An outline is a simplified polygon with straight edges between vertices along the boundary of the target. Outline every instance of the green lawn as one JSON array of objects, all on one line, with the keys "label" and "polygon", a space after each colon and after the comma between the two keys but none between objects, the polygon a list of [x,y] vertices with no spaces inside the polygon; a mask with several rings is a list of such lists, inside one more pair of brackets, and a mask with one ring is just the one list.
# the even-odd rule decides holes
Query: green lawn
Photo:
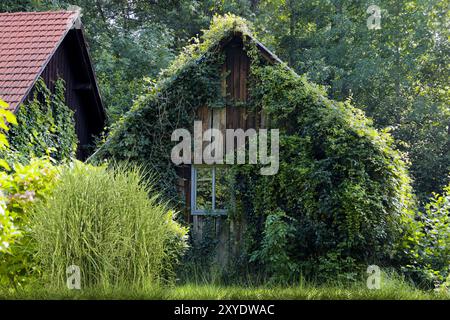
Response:
[{"label": "green lawn", "polygon": [[248,299],[252,300],[271,299],[281,299],[285,300],[296,299],[312,300],[317,299],[395,299],[399,300],[450,299],[450,295],[446,293],[436,293],[432,291],[423,291],[415,289],[404,283],[388,283],[385,287],[378,290],[370,290],[362,286],[354,286],[346,287],[341,285],[331,286],[315,286],[303,285],[284,287],[259,287],[227,286],[199,284],[187,284],[164,288],[157,288],[143,291],[123,290],[106,291],[92,290],[65,290],[51,291],[42,289],[28,290],[22,290],[11,292],[0,291],[0,299],[166,299],[183,300],[202,299],[219,300]]}]

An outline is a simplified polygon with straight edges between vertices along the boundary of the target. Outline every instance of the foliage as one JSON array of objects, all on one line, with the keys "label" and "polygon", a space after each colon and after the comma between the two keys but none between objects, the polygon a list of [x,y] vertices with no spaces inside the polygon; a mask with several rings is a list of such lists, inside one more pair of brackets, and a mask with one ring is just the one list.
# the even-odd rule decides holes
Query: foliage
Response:
[{"label": "foliage", "polygon": [[107,140],[94,157],[98,159],[105,158],[112,158],[119,160],[135,161],[145,165],[151,170],[159,174],[160,187],[170,199],[177,199],[177,193],[175,189],[176,174],[174,166],[170,159],[170,151],[172,146],[171,137],[172,132],[178,128],[192,128],[195,115],[195,109],[200,105],[207,105],[213,107],[224,107],[224,102],[220,91],[222,54],[218,53],[217,47],[220,40],[229,35],[235,30],[247,31],[246,26],[242,19],[230,15],[223,18],[217,17],[211,29],[205,31],[202,40],[198,39],[186,48],[182,54],[177,57],[168,69],[163,72],[159,81],[144,95],[138,99],[132,109],[114,125]]},{"label": "foliage", "polygon": [[[6,150],[10,147],[7,137],[6,133],[10,130],[9,124],[17,125],[17,120],[15,115],[8,108],[8,104],[0,99],[0,155]],[[8,164],[4,159],[0,158],[0,167],[7,170],[11,170]]]},{"label": "foliage", "polygon": [[[333,253],[341,255],[344,260],[366,263],[370,261],[387,262],[394,253],[394,244],[399,238],[401,218],[412,204],[409,179],[399,153],[393,150],[393,140],[388,133],[373,129],[371,121],[349,103],[338,103],[325,98],[325,92],[294,73],[283,64],[269,65],[260,58],[255,43],[244,35],[245,46],[252,61],[250,91],[251,96],[245,107],[252,108],[262,107],[274,128],[280,128],[280,172],[274,176],[260,176],[255,166],[233,167],[234,181],[240,182],[232,188],[237,202],[233,218],[246,217],[250,229],[262,225],[250,222],[259,216],[266,220],[266,229],[249,230],[247,253],[267,268],[276,277],[282,277],[306,265],[316,273],[317,259]],[[223,100],[219,92],[221,56],[216,49],[219,42],[238,31],[246,35],[250,32],[244,20],[231,15],[215,18],[210,29],[184,51],[164,73],[150,94],[142,98],[114,129],[97,156],[144,163],[161,172],[163,182],[169,182],[175,195],[175,170],[170,161],[171,133],[176,128],[191,128],[195,110],[197,106],[224,107]],[[289,226],[279,217],[273,215],[268,222],[267,217],[277,212],[284,212]],[[264,238],[252,237],[262,233]],[[268,257],[276,250],[277,256]],[[247,184],[240,181],[252,181]]]},{"label": "foliage", "polygon": [[430,199],[423,210],[417,211],[415,215],[410,217],[408,227],[406,231],[403,246],[409,259],[410,263],[406,265],[404,269],[416,279],[433,283],[437,287],[442,287],[448,289],[450,286],[450,185],[445,188],[442,195],[435,194]]},{"label": "foliage", "polygon": [[[216,248],[219,243],[216,230],[217,217],[205,216],[202,222],[202,235],[200,237],[191,231],[189,238],[189,250],[185,256],[183,261],[181,270],[179,272],[181,277],[198,272],[199,271],[202,275],[207,269],[207,273],[212,274],[217,270],[213,270],[216,266],[217,254]],[[218,273],[217,278],[220,278],[222,275]]]},{"label": "foliage", "polygon": [[[399,153],[392,149],[393,139],[385,132],[379,132],[371,127],[371,122],[357,109],[347,103],[339,103],[326,99],[323,92],[281,65],[273,66],[253,64],[252,69],[253,85],[252,92],[253,105],[261,105],[271,120],[271,127],[280,129],[280,170],[275,176],[259,176],[257,167],[246,166],[233,168],[236,181],[251,179],[254,188],[234,188],[234,198],[239,200],[241,211],[234,214],[248,217],[253,215],[267,217],[273,212],[281,210],[291,219],[290,227],[295,228],[294,237],[290,241],[291,247],[285,249],[284,254],[306,274],[333,273],[320,268],[328,261],[336,263],[335,270],[346,270],[347,275],[358,269],[358,264],[388,264],[396,253],[394,244],[400,240],[401,224],[412,204],[409,179]],[[258,224],[249,224],[250,228],[256,228],[251,234],[265,233],[270,234],[268,230],[258,230]],[[250,252],[259,251],[260,243],[248,244]],[[283,275],[280,269],[273,267],[274,277]]]},{"label": "foliage", "polygon": [[288,254],[293,244],[295,229],[292,222],[292,218],[287,217],[285,213],[281,211],[277,211],[277,212],[269,214],[266,219],[263,234],[263,239],[261,242],[261,248],[255,251],[251,256],[250,261],[261,261],[266,267],[268,273],[274,276],[274,281],[282,281],[290,278],[299,271],[297,264],[291,260]]},{"label": "foliage", "polygon": [[[261,32],[261,40],[272,48],[299,74],[305,74],[314,82],[328,87],[328,97],[338,100],[351,99],[354,106],[366,111],[367,115],[374,119],[374,125],[378,128],[390,127],[400,149],[407,152],[411,163],[411,173],[414,179],[414,186],[420,198],[428,197],[432,191],[437,192],[449,182],[450,160],[450,136],[448,130],[450,119],[448,78],[450,70],[448,66],[450,48],[449,35],[449,2],[438,0],[419,1],[409,0],[381,0],[374,3],[365,0],[351,1],[347,0],[314,2],[306,0],[288,1],[264,0],[259,2],[256,14],[255,24]],[[369,30],[366,25],[369,14],[365,12],[371,4],[376,4],[381,10],[381,30]]]},{"label": "foliage", "polygon": [[75,131],[75,127],[73,111],[65,104],[65,93],[64,82],[61,78],[55,82],[55,93],[52,93],[47,87],[41,77],[37,82],[34,88],[33,99],[25,104],[20,106],[16,116],[18,125],[10,130],[8,137],[13,153],[8,156],[16,161],[25,162],[32,157],[41,157],[47,155],[58,161],[66,160],[74,157],[77,145],[77,137]]},{"label": "foliage", "polygon": [[380,0],[376,3],[381,9],[381,30],[368,30],[366,23],[369,16],[365,10],[374,3],[364,0],[315,1],[301,0],[231,0],[227,1],[207,0],[149,1],[96,1],[92,6],[92,0],[34,0],[11,0],[0,2],[0,11],[29,11],[67,8],[70,3],[82,7],[83,19],[102,93],[112,122],[116,121],[145,90],[146,83],[143,78],[154,79],[162,68],[166,67],[175,54],[182,52],[185,42],[207,27],[216,14],[232,13],[244,17],[253,22],[258,36],[266,46],[272,49],[298,73],[307,75],[310,80],[328,88],[327,97],[337,100],[351,99],[354,106],[364,110],[374,121],[376,128],[390,128],[399,148],[408,156],[415,190],[421,200],[425,200],[433,191],[437,192],[449,182],[450,161],[449,108],[449,20],[448,0]]},{"label": "foliage", "polygon": [[[49,0],[35,0],[31,2],[27,0],[13,0],[6,3],[0,3],[0,12],[5,10],[20,11],[41,11],[66,9],[74,5],[80,6],[82,10],[82,18],[94,65],[103,100],[107,108],[108,117],[110,122],[115,122],[125,112],[129,110],[135,98],[142,94],[145,84],[144,78],[155,78],[160,70],[166,67],[173,57],[174,29],[166,26],[164,22],[157,19],[157,5],[152,5],[145,1],[136,1],[132,3],[116,1],[96,1],[94,5],[92,0],[61,0],[57,1]],[[177,18],[181,18],[181,14],[176,13]],[[167,7],[163,3],[161,7]],[[173,3],[167,6],[173,7]],[[147,11],[143,11],[144,7]]]},{"label": "foliage", "polygon": [[37,259],[40,263],[43,273],[51,287],[65,288],[66,282],[66,268],[71,265],[79,266],[81,273],[81,284],[83,288],[105,289],[124,286],[139,288],[148,288],[172,279],[174,263],[185,248],[185,237],[187,230],[173,221],[174,213],[161,203],[158,195],[149,183],[144,181],[139,169],[120,166],[109,169],[104,166],[98,167],[77,163],[71,168],[67,168],[62,172],[60,180],[49,199],[36,205],[32,218],[33,231],[32,236],[37,244]]},{"label": "foliage", "polygon": [[[102,92],[106,102],[111,121],[116,122],[139,95],[143,95],[136,103],[135,111],[125,117],[131,126],[120,123],[114,126],[112,138],[104,148],[105,156],[138,161],[161,173],[162,188],[173,198],[176,175],[168,158],[169,136],[160,133],[171,132],[176,126],[189,128],[196,103],[221,105],[220,97],[215,91],[217,70],[212,65],[220,60],[205,54],[210,70],[198,61],[208,48],[195,38],[190,40],[195,44],[185,54],[182,45],[206,26],[216,13],[234,12],[251,20],[261,40],[287,62],[294,71],[329,89],[319,95],[338,100],[347,100],[373,118],[375,128],[388,128],[396,140],[395,144],[404,152],[403,159],[410,162],[414,187],[419,199],[426,199],[432,191],[437,192],[449,182],[450,161],[449,108],[449,18],[448,1],[380,0],[377,4],[381,9],[381,30],[368,30],[366,9],[371,3],[364,1],[325,1],[321,2],[272,0],[244,1],[189,0],[171,1],[96,1],[94,7],[91,0],[52,1],[48,0],[12,0],[0,3],[0,11],[27,11],[66,8],[69,3],[83,7],[83,18]],[[328,233],[328,211],[345,223],[339,232],[354,236],[364,224],[367,210],[376,210],[369,217],[375,216],[395,198],[390,192],[378,193],[384,186],[374,167],[364,162],[369,158],[364,146],[359,146],[367,157],[362,159],[355,153],[356,174],[349,170],[345,172],[348,183],[342,183],[336,172],[353,165],[350,157],[340,164],[340,157],[332,157],[328,164],[325,156],[318,153],[313,166],[307,157],[294,163],[303,178],[287,180],[287,175],[280,181],[298,183],[311,192],[300,197],[312,218],[295,220],[312,235],[316,229],[319,236],[306,240],[322,241],[323,234],[337,238],[338,234]],[[309,130],[315,126],[311,120],[307,131],[298,141],[290,135],[282,137],[294,157],[300,152],[318,149],[313,134],[320,133],[318,140],[325,140],[333,136],[332,150],[342,143],[332,131],[342,132],[341,128]],[[327,270],[339,269],[343,260],[347,261],[348,250],[345,246],[328,253],[320,253],[323,265],[328,265]],[[182,56],[167,74],[170,84],[148,85],[147,76],[151,83],[161,69],[166,67],[173,55],[181,50]],[[251,200],[252,193],[239,189],[238,213],[253,211],[257,202]],[[304,112],[286,104],[277,121],[288,122],[295,128],[296,112]],[[262,230],[247,230],[250,252],[262,239]],[[210,35],[212,40],[225,35],[229,27],[227,22]],[[280,201],[275,184],[265,195],[274,203]],[[246,217],[255,223],[278,209],[274,208],[261,217]],[[396,159],[392,168],[396,177],[404,175],[395,170],[401,166]],[[325,189],[342,187],[335,196]],[[375,228],[385,239],[383,223]],[[294,194],[298,194],[298,187],[283,187]],[[354,143],[352,139],[344,141],[348,150]],[[293,200],[288,203],[295,211],[299,205]],[[320,202],[322,212],[312,213]],[[175,81],[181,75],[190,82]],[[333,210],[334,201],[343,206]],[[377,208],[376,204],[382,197],[384,202]],[[405,181],[398,181],[398,186],[409,184]],[[373,174],[366,179],[363,171]],[[327,156],[334,153],[325,147]],[[296,150],[295,144],[305,146]],[[333,247],[329,242],[323,247]],[[373,191],[377,196],[369,198]],[[256,183],[249,175],[245,177]]]},{"label": "foliage", "polygon": [[28,165],[15,164],[11,173],[0,172],[0,186],[3,194],[2,196],[5,207],[5,215],[10,218],[13,224],[15,236],[14,243],[10,243],[6,250],[0,253],[0,284],[3,286],[22,286],[32,276],[38,272],[36,264],[33,259],[33,244],[29,236],[30,230],[30,214],[31,208],[36,201],[45,199],[51,193],[58,176],[58,167],[54,166],[52,160],[47,158],[40,159],[32,159]]},{"label": "foliage", "polygon": [[[7,211],[7,205],[5,196],[4,192],[0,188],[0,255],[7,251],[9,247],[13,242],[19,235],[19,234],[13,221],[13,217],[11,217],[9,211]],[[8,123],[17,124],[15,116],[12,112],[8,110],[8,105],[4,101],[0,99],[0,152],[6,150],[9,146],[9,144],[5,132],[7,132],[9,129]],[[0,157],[0,168],[4,169],[9,170],[10,168],[8,164],[4,159]]]}]

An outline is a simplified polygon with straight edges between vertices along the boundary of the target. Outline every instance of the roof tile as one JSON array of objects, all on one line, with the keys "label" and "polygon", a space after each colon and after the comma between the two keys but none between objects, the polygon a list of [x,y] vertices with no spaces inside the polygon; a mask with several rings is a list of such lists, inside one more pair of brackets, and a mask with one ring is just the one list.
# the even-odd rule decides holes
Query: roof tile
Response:
[{"label": "roof tile", "polygon": [[57,48],[62,39],[65,35],[67,30],[71,28],[78,14],[72,11],[54,11],[52,12],[34,12],[0,13],[0,98],[10,104],[10,108],[14,110],[24,98],[37,77],[41,73],[44,68],[46,63]]}]

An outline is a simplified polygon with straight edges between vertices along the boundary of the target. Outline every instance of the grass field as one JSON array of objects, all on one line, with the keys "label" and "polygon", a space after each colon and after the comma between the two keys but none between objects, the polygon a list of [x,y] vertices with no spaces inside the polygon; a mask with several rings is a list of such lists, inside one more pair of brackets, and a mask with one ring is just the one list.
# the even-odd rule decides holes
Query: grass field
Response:
[{"label": "grass field", "polygon": [[56,290],[34,289],[11,291],[0,290],[0,299],[144,299],[193,300],[197,299],[218,300],[294,300],[299,299],[303,300],[330,299],[342,300],[357,299],[378,299],[411,300],[450,299],[450,293],[418,290],[401,281],[388,281],[378,290],[369,290],[363,284],[347,286],[339,285],[315,286],[301,283],[285,287],[262,287],[228,286],[201,284],[186,284],[163,288],[157,288],[146,290],[138,290],[125,289],[102,291],[89,289],[73,290]]}]

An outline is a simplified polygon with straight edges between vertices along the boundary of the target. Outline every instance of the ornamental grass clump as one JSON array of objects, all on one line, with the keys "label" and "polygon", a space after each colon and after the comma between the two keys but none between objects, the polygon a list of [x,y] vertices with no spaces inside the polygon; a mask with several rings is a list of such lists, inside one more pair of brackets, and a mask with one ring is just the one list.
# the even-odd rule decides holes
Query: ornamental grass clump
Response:
[{"label": "ornamental grass clump", "polygon": [[185,247],[187,230],[179,225],[173,220],[174,214],[166,205],[160,202],[158,194],[154,193],[150,184],[142,177],[140,169],[134,168],[128,169],[124,166],[109,168],[103,166],[98,167],[76,163],[73,167],[65,170],[51,197],[36,206],[33,216],[33,236],[37,243],[37,258],[41,265],[46,283],[53,287],[65,287],[67,280],[66,268],[73,265],[79,267],[81,288],[108,289],[131,287],[139,289],[155,287],[173,279],[173,268]]}]

